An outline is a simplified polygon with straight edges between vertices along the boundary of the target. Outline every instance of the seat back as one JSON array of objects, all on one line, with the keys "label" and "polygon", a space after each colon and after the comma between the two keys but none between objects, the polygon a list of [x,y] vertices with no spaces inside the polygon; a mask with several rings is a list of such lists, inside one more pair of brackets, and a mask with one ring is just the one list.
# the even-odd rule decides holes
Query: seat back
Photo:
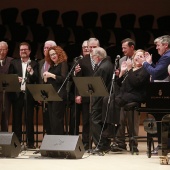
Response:
[{"label": "seat back", "polygon": [[110,29],[114,28],[116,23],[117,15],[117,14],[113,12],[111,13],[107,13],[100,16],[101,25],[103,28]]},{"label": "seat back", "polygon": [[36,25],[37,23],[38,18],[39,14],[39,9],[35,8],[30,8],[32,9],[28,9],[21,12],[21,16],[23,24],[26,25],[31,26],[32,25]]},{"label": "seat back", "polygon": [[78,11],[74,10],[73,11],[69,11],[62,13],[61,17],[62,21],[64,27],[73,27],[77,26],[78,17],[79,15]]},{"label": "seat back", "polygon": [[59,18],[60,12],[57,10],[49,10],[42,12],[42,19],[44,26],[52,26],[57,25],[58,20]]},{"label": "seat back", "polygon": [[19,11],[18,8],[13,7],[15,8],[10,8],[2,9],[0,13],[1,15],[2,24],[5,25],[11,25],[15,24],[18,16]]},{"label": "seat back", "polygon": [[98,18],[98,13],[96,12],[88,12],[83,14],[82,14],[81,18],[83,27],[86,28],[92,28],[96,27],[97,22]]}]

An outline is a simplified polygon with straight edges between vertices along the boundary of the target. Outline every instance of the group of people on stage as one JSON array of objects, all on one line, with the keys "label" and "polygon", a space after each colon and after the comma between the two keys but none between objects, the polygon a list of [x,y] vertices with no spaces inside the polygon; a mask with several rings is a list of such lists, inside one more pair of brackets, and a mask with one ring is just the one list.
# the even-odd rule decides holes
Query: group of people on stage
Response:
[{"label": "group of people on stage", "polygon": [[[93,141],[95,148],[92,152],[98,154],[110,150],[117,151],[117,148],[111,148],[111,141],[110,137],[114,137],[117,143],[118,149],[127,150],[127,146],[125,142],[125,127],[128,126],[128,131],[129,135],[138,136],[139,126],[140,114],[134,114],[134,129],[132,125],[132,117],[130,112],[124,110],[125,105],[132,102],[141,102],[145,101],[147,84],[151,81],[169,79],[168,67],[170,64],[170,35],[164,35],[155,39],[156,48],[161,57],[156,64],[152,63],[152,55],[142,49],[135,49],[135,41],[129,38],[122,40],[122,51],[124,55],[120,60],[118,59],[112,64],[111,59],[107,54],[104,48],[100,47],[100,43],[98,39],[92,38],[83,42],[82,47],[82,55],[77,62],[76,58],[71,65],[75,62],[77,63],[71,76],[82,77],[100,77],[102,78],[108,92],[110,91],[109,96],[103,97],[92,97],[91,102],[89,97],[80,96],[79,92],[74,83],[72,90],[73,96],[70,108],[70,118],[69,135],[79,135],[80,113],[82,113],[82,141],[86,150],[90,149]],[[0,73],[5,74],[17,74],[21,91],[6,93],[5,100],[5,109],[0,103],[1,119],[1,131],[8,131],[8,123],[11,106],[12,106],[12,130],[17,136],[20,142],[22,142],[22,114],[24,109],[24,117],[26,129],[26,140],[28,148],[34,148],[34,108],[35,102],[31,94],[26,87],[27,84],[39,84],[37,83],[51,84],[58,93],[59,90],[59,95],[63,101],[52,101],[45,103],[45,112],[43,112],[43,125],[47,134],[52,135],[65,135],[64,122],[64,118],[66,110],[66,103],[68,99],[66,85],[62,86],[69,72],[69,66],[67,60],[68,57],[64,50],[53,41],[49,40],[44,43],[44,59],[38,62],[34,61],[30,59],[31,48],[29,43],[25,42],[20,43],[19,48],[19,56],[13,56],[14,58],[7,57],[8,49],[8,44],[2,40],[0,43]],[[137,140],[136,139],[133,150],[139,153]],[[158,145],[161,144],[160,130],[158,130]],[[0,92],[0,100],[2,104],[2,92]],[[130,150],[132,149],[129,141]]]}]

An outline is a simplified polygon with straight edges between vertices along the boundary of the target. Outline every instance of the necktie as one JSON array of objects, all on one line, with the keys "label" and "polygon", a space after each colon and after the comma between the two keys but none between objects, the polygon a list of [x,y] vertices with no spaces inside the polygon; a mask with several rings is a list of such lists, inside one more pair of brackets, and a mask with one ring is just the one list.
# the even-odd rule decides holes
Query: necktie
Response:
[{"label": "necktie", "polygon": [[95,69],[95,64],[93,60],[91,60],[91,62],[93,70]]},{"label": "necktie", "polygon": [[98,64],[95,64],[94,68],[94,72],[97,70],[98,66]]}]

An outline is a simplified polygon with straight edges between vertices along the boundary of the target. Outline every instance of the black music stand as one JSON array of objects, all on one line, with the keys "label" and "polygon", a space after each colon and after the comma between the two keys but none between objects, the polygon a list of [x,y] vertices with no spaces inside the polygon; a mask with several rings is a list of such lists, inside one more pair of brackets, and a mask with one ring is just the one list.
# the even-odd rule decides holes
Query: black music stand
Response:
[{"label": "black music stand", "polygon": [[2,92],[3,96],[2,102],[3,100],[2,107],[2,113],[6,112],[5,111],[5,96],[6,92],[20,92],[20,90],[21,92],[19,83],[18,79],[18,75],[14,74],[0,74],[0,92]]},{"label": "black music stand", "polygon": [[[45,105],[47,101],[62,101],[61,97],[58,94],[54,88],[51,84],[27,84],[26,86],[32,95],[35,101],[43,101],[43,114],[45,114],[46,109]],[[36,128],[37,134],[36,134],[37,136],[36,137],[38,142],[38,121],[37,119],[37,124]]]},{"label": "black music stand", "polygon": [[[77,88],[80,95],[80,96],[85,97],[90,97],[89,114],[90,114],[89,123],[90,128],[88,129],[91,129],[91,120],[92,106],[92,97],[101,97],[108,96],[109,94],[106,87],[104,82],[102,78],[103,77],[73,77],[73,80]],[[91,130],[89,132],[89,152],[92,148],[91,139]]]}]

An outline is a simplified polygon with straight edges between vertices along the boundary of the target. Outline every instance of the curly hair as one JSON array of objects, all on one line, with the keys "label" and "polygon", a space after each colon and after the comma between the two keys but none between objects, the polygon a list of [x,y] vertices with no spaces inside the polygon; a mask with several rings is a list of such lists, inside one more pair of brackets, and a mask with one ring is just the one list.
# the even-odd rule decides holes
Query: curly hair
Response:
[{"label": "curly hair", "polygon": [[[52,46],[54,47],[50,47],[48,50],[47,57],[46,55],[46,60],[51,66],[55,64],[58,64],[62,62],[67,61],[67,56],[64,50],[59,46]],[[57,63],[55,63],[52,61],[50,56],[49,53],[50,50],[54,50],[58,56],[58,58]]]}]

